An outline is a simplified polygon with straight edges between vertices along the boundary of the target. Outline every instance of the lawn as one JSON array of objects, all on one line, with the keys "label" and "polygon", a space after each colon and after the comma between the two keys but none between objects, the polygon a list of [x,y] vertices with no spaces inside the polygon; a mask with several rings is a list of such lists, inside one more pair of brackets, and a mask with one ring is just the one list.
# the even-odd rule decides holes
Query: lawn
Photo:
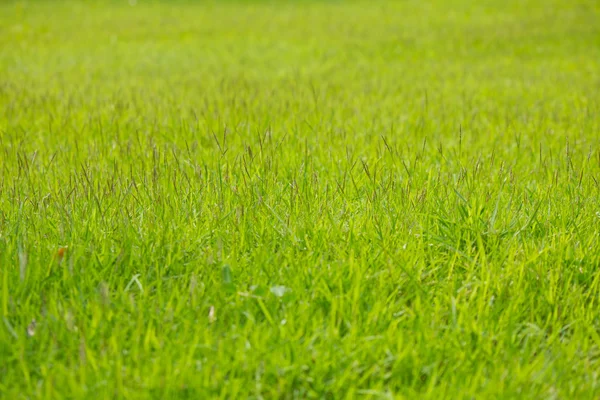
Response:
[{"label": "lawn", "polygon": [[390,398],[447,399],[478,398],[592,399],[600,397],[600,4],[596,0],[208,1],[4,1],[0,2],[0,398],[13,399]]}]

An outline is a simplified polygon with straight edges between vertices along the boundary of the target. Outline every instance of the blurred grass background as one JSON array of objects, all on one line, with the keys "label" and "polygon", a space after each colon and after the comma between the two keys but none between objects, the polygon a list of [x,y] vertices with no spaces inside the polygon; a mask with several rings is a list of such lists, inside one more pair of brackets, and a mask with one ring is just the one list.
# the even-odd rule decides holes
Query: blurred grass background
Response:
[{"label": "blurred grass background", "polygon": [[169,2],[139,1],[3,1],[0,5],[0,343],[0,396],[48,398],[349,397],[468,398],[479,397],[592,398],[598,395],[599,322],[597,314],[600,257],[598,239],[600,8],[597,1],[280,1]]}]

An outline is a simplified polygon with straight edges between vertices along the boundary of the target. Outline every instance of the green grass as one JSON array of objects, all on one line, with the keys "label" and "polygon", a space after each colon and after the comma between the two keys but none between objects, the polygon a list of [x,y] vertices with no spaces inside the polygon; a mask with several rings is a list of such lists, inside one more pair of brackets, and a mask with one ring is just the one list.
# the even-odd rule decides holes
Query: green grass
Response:
[{"label": "green grass", "polygon": [[0,398],[7,398],[445,398],[599,398],[600,392],[600,7],[595,0],[378,1],[180,2],[139,1],[133,7],[127,2],[5,1],[0,4]]}]

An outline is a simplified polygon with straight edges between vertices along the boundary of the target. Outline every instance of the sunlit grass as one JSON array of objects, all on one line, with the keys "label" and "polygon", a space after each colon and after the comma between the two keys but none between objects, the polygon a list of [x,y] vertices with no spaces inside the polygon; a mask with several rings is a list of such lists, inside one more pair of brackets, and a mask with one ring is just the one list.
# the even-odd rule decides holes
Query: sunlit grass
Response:
[{"label": "sunlit grass", "polygon": [[594,398],[600,395],[600,321],[598,315],[600,272],[600,151],[600,9],[595,1],[455,1],[141,2],[2,2],[0,11],[0,398],[403,398]]}]

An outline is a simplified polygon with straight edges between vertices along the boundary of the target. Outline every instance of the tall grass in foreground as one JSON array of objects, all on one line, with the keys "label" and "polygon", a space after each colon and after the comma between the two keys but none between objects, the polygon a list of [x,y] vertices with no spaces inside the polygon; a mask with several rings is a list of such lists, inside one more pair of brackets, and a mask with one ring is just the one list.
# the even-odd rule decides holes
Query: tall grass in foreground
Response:
[{"label": "tall grass in foreground", "polygon": [[599,246],[600,10],[594,1],[438,1],[425,2],[227,2],[223,3],[111,2],[4,2],[0,8],[0,398],[403,398],[594,398],[600,394]]}]

